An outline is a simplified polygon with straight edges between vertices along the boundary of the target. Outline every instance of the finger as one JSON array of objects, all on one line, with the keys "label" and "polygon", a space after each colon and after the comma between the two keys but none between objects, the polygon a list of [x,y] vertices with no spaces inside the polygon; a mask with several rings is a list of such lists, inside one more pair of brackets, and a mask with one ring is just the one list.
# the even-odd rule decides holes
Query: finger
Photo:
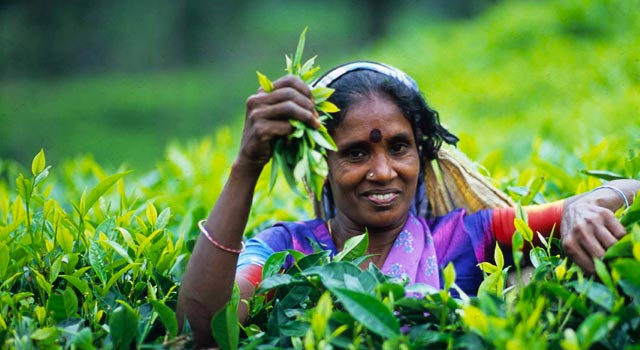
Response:
[{"label": "finger", "polygon": [[581,235],[568,235],[562,242],[562,246],[567,255],[571,258],[574,263],[575,263],[588,273],[592,272],[594,268],[592,259],[591,258],[584,249],[576,237]]},{"label": "finger", "polygon": [[601,227],[596,230],[595,235],[600,244],[605,250],[607,249],[618,241],[618,240],[610,230],[605,227]]},{"label": "finger", "polygon": [[302,107],[293,101],[288,100],[272,105],[266,106],[256,111],[252,117],[256,119],[281,120],[296,119],[312,127],[316,128],[320,126],[319,120],[316,119],[314,114],[308,109]]},{"label": "finger", "polygon": [[313,101],[296,89],[289,87],[284,87],[269,93],[260,93],[250,96],[247,101],[248,118],[286,119],[297,119],[306,124],[314,128],[320,127],[320,123]]},{"label": "finger", "polygon": [[597,229],[586,235],[580,240],[580,244],[584,250],[585,253],[591,258],[599,258],[603,256],[606,248],[602,246],[602,245],[597,237],[599,234]]},{"label": "finger", "polygon": [[293,130],[293,126],[286,120],[265,120],[263,119],[256,123],[254,127],[254,134],[256,139],[260,142],[264,143],[269,142],[274,138],[289,135]]},{"label": "finger", "polygon": [[291,87],[284,87],[273,91],[265,101],[266,103],[270,104],[274,104],[287,101],[292,101],[301,107],[308,110],[313,111],[315,110],[315,105],[313,101],[308,96],[297,90]]},{"label": "finger", "polygon": [[592,259],[589,255],[582,251],[572,257],[574,263],[581,267],[584,272],[588,275],[592,275],[595,271],[595,267]]},{"label": "finger", "polygon": [[305,96],[312,99],[312,95],[310,87],[300,78],[294,75],[287,75],[273,82],[274,90],[275,90],[287,87],[292,88],[298,91]]},{"label": "finger", "polygon": [[616,239],[616,241],[621,238],[625,236],[627,232],[624,226],[620,223],[619,219],[614,216],[616,215],[612,213],[614,212],[610,212],[607,216],[605,221],[605,225],[609,231]]}]

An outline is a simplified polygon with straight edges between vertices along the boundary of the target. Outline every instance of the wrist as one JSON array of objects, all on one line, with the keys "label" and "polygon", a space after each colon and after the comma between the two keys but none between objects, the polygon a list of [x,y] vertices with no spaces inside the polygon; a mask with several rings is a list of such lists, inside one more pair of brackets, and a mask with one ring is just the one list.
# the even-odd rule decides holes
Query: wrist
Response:
[{"label": "wrist", "polygon": [[232,164],[231,169],[231,177],[235,177],[237,176],[245,178],[253,178],[258,179],[266,163],[261,162],[253,161],[239,155]]},{"label": "wrist", "polygon": [[625,208],[625,209],[629,207],[630,203],[624,192],[616,186],[608,185],[602,185],[595,188],[589,192],[589,199],[593,200],[594,204],[611,209],[613,211],[615,211],[621,207]]}]

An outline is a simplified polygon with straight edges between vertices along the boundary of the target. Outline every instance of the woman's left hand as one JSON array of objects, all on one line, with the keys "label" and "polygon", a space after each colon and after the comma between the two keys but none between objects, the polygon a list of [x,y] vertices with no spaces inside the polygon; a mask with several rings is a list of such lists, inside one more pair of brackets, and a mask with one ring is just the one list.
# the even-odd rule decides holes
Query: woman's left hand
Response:
[{"label": "woman's left hand", "polygon": [[[565,199],[562,221],[560,229],[562,246],[568,256],[586,272],[590,274],[594,274],[594,258],[602,258],[608,248],[614,244],[627,233],[614,212],[626,204],[621,194],[609,188],[603,188],[598,190]],[[620,189],[630,203],[640,187],[640,182],[633,180],[615,180],[606,185]]]},{"label": "woman's left hand", "polygon": [[620,223],[611,210],[585,201],[579,200],[565,207],[561,227],[561,237],[562,247],[575,263],[579,265],[583,270],[589,274],[594,273],[594,266],[593,259],[602,257],[610,246],[614,244],[626,234],[626,230]]}]

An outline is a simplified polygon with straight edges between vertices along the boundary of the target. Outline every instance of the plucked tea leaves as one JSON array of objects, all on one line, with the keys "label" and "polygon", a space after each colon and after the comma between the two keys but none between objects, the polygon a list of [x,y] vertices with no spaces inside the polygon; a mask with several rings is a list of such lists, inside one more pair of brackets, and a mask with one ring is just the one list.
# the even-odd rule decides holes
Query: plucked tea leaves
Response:
[{"label": "plucked tea leaves", "polygon": [[[320,201],[324,179],[329,171],[326,161],[327,150],[336,151],[337,147],[323,124],[317,130],[293,118],[290,122],[294,129],[288,137],[274,141],[270,180],[270,190],[274,187],[278,174],[278,168],[282,171],[289,186],[295,193],[300,193],[297,188],[297,183],[303,183],[308,195]],[[306,29],[301,33],[293,60],[285,54],[286,66],[286,72],[299,76],[305,83],[309,84],[320,69],[315,64],[316,55],[302,64],[302,55],[304,51]],[[319,115],[319,120],[323,122],[330,118],[329,114],[339,111],[338,107],[327,101],[334,90],[326,87],[312,87],[311,89],[315,104],[315,108]],[[265,92],[273,91],[273,83],[264,75],[257,71],[259,84]]]}]

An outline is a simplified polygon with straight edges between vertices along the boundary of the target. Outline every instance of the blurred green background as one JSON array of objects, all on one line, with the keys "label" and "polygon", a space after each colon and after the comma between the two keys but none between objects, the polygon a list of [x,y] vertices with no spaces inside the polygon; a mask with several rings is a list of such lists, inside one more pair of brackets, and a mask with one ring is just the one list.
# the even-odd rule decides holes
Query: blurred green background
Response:
[{"label": "blurred green background", "polygon": [[[4,1],[0,3],[0,158],[12,159],[26,165],[42,147],[47,153],[47,162],[54,165],[64,159],[91,153],[102,165],[147,170],[164,159],[167,144],[205,137],[228,125],[237,136],[242,124],[245,99],[257,88],[256,69],[274,79],[284,72],[284,54],[293,52],[300,31],[308,26],[306,57],[316,54],[323,70],[341,62],[358,59],[380,60],[401,68],[415,77],[431,104],[440,112],[443,123],[463,137],[460,147],[474,159],[499,159],[509,165],[528,157],[533,150],[544,150],[544,139],[563,145],[569,150],[591,147],[609,136],[638,140],[640,129],[640,0],[499,1],[495,0],[373,1],[319,1],[263,0],[220,1],[186,0],[169,2],[104,0],[55,2],[35,1]],[[547,157],[559,157],[555,152],[548,152]]]}]

